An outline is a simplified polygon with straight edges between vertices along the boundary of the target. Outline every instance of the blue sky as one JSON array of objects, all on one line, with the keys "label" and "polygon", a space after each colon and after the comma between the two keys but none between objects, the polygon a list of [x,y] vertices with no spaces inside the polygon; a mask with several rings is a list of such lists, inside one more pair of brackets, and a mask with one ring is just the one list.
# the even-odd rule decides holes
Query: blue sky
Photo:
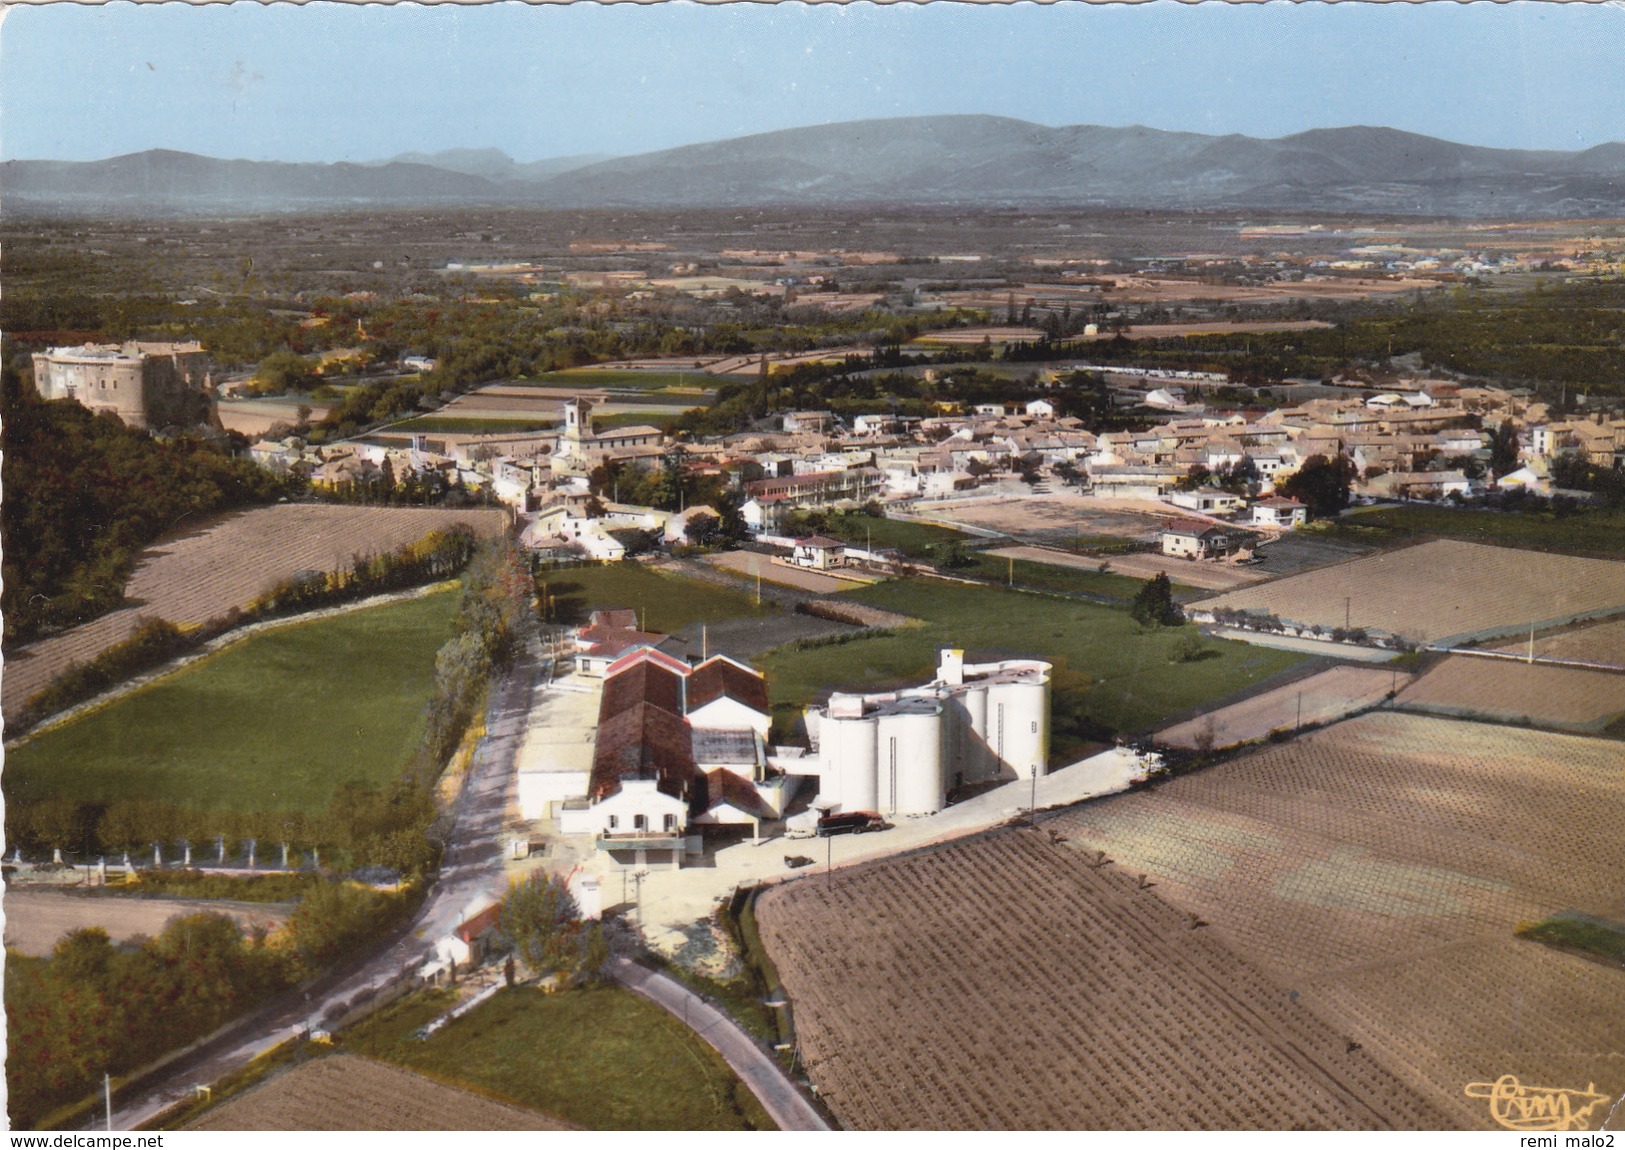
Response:
[{"label": "blue sky", "polygon": [[698,5],[679,2],[656,5],[480,6],[80,4],[13,7],[0,24],[0,158],[94,159],[158,146],[234,158],[311,161],[362,160],[454,147],[500,147],[519,160],[584,153],[625,154],[806,124],[895,115],[990,112],[1051,125],[1085,123],[1275,137],[1315,127],[1370,123],[1489,146],[1577,149],[1625,137],[1625,5],[1524,3],[1147,5]]}]

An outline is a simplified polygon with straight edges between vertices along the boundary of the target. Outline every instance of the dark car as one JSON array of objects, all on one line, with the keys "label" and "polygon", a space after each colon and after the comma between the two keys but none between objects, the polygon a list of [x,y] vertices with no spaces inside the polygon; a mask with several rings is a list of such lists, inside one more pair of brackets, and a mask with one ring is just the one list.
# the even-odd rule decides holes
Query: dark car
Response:
[{"label": "dark car", "polygon": [[818,820],[816,834],[821,837],[850,833],[861,833],[890,829],[890,825],[876,812],[868,811],[855,811],[823,816]]}]

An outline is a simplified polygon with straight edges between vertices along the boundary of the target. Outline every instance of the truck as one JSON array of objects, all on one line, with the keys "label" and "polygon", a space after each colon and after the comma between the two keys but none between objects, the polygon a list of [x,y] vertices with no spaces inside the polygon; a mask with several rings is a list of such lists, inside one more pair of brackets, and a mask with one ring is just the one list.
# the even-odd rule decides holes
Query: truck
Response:
[{"label": "truck", "polygon": [[816,833],[818,837],[827,837],[840,834],[853,833],[863,833],[890,829],[891,824],[887,823],[879,813],[871,811],[854,811],[825,815],[817,821]]}]

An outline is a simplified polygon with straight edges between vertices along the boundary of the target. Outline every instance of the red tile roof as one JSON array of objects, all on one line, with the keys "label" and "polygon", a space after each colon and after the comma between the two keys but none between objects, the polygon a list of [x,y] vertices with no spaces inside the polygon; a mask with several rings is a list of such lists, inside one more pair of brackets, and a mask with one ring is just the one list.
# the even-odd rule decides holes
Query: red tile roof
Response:
[{"label": "red tile roof", "polygon": [[635,610],[630,608],[622,609],[602,609],[593,611],[590,616],[590,624],[594,627],[637,629],[639,621]]},{"label": "red tile roof", "polygon": [[843,541],[820,535],[813,535],[795,541],[796,545],[820,549],[842,548],[846,545]]},{"label": "red tile roof", "polygon": [[643,648],[628,654],[619,659],[607,669],[606,674],[613,676],[638,661],[647,660],[664,667],[679,675],[686,676],[689,670],[688,665],[674,657],[651,649]]},{"label": "red tile roof", "polygon": [[637,703],[628,709],[600,719],[589,783],[589,798],[596,803],[619,790],[622,782],[629,779],[655,780],[660,791],[678,799],[689,799],[696,772],[688,723],[680,717],[649,703]]},{"label": "red tile roof", "polygon": [[502,908],[501,903],[496,903],[458,925],[454,930],[454,934],[465,943],[472,943],[487,931],[496,928],[499,922]]},{"label": "red tile roof", "polygon": [[578,633],[578,640],[586,652],[594,655],[614,657],[639,647],[654,647],[665,641],[667,635],[639,631],[635,629],[594,625],[581,629]]},{"label": "red tile roof", "polygon": [[714,656],[691,671],[688,681],[688,711],[693,712],[724,696],[731,698],[765,715],[771,711],[765,677],[722,656]]},{"label": "red tile roof", "polygon": [[733,772],[723,769],[716,769],[706,773],[706,794],[705,809],[710,810],[722,805],[728,805],[744,813],[761,818],[770,818],[774,815],[759,795],[753,783]]},{"label": "red tile roof", "polygon": [[683,677],[655,660],[639,659],[615,671],[615,663],[606,679],[600,705],[600,725],[610,717],[642,704],[653,705],[675,716],[684,715]]},{"label": "red tile roof", "polygon": [[1171,522],[1163,528],[1163,533],[1190,534],[1200,536],[1212,531],[1218,531],[1222,530],[1221,526],[1209,522],[1186,519],[1179,519]]}]

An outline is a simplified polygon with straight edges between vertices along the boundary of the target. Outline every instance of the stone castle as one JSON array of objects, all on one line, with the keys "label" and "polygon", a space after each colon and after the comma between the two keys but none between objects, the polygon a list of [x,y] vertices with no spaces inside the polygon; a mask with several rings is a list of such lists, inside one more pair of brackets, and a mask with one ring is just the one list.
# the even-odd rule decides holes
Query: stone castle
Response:
[{"label": "stone castle", "polygon": [[44,400],[72,399],[94,412],[111,412],[130,427],[148,430],[205,423],[209,419],[213,387],[206,354],[198,342],[167,343],[131,341],[122,345],[98,344],[54,348],[32,355],[35,388]]}]

